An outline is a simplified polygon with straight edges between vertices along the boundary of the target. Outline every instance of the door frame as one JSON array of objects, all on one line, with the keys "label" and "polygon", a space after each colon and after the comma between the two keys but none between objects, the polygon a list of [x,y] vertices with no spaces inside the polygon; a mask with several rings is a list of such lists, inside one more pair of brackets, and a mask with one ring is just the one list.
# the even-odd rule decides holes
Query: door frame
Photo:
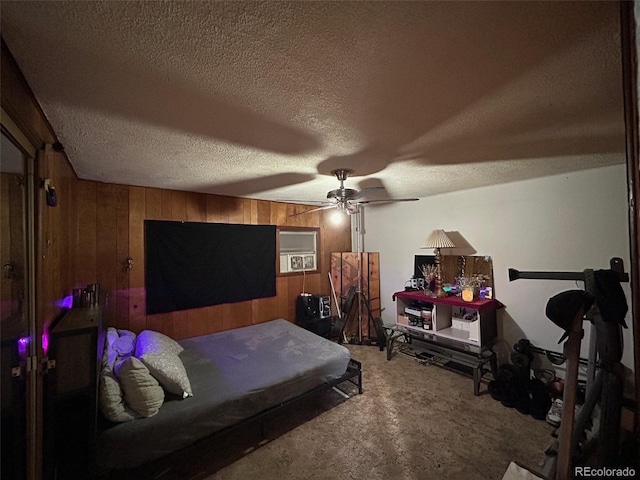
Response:
[{"label": "door frame", "polygon": [[40,389],[38,385],[38,349],[36,315],[36,259],[35,254],[36,200],[36,178],[35,173],[37,154],[37,149],[6,112],[2,107],[0,111],[0,124],[2,131],[22,152],[26,163],[25,196],[25,229],[27,276],[25,299],[27,322],[27,335],[30,340],[27,344],[27,356],[25,368],[22,374],[26,376],[25,408],[26,412],[26,431],[24,432],[26,440],[26,463],[25,468],[27,479],[32,480],[38,478],[38,470],[39,448],[38,427],[39,423],[38,404],[38,393]]}]

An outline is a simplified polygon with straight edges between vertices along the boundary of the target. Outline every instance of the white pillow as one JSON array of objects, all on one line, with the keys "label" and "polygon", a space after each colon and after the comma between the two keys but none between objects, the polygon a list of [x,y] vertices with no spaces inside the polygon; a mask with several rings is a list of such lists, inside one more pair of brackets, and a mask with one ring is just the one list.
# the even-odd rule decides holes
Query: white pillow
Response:
[{"label": "white pillow", "polygon": [[136,412],[143,417],[150,417],[154,415],[158,412],[164,401],[164,392],[154,377],[149,372],[146,366],[138,359],[132,356],[127,358],[116,364],[115,369],[116,375],[120,382],[124,395],[125,402]]},{"label": "white pillow", "polygon": [[135,352],[136,333],[130,331],[121,329],[117,329],[113,327],[108,327],[106,331],[105,340],[105,346],[102,361],[102,372],[112,372],[115,363],[125,357],[133,355]]},{"label": "white pillow", "polygon": [[102,362],[102,368],[103,372],[108,372],[112,371],[118,355],[114,344],[119,340],[119,335],[116,329],[112,327],[108,327],[106,331],[105,338],[105,343]]},{"label": "white pillow", "polygon": [[193,395],[189,379],[183,363],[178,354],[184,350],[176,341],[158,332],[146,330],[138,335],[136,342],[136,357],[141,360],[166,391],[179,396],[183,399]]},{"label": "white pillow", "polygon": [[114,346],[119,358],[120,357],[125,357],[134,355],[135,351],[136,339],[135,335],[120,335],[120,337],[115,341]]},{"label": "white pillow", "polygon": [[117,379],[110,373],[106,373],[100,376],[99,391],[99,403],[100,409],[105,418],[110,421],[119,423],[131,421],[135,419],[136,413],[124,402],[122,389]]},{"label": "white pillow", "polygon": [[143,330],[138,336],[136,340],[136,356],[139,357],[140,355],[137,350],[139,348],[144,348],[145,352],[160,353],[169,353],[177,355],[185,349],[180,344],[171,338],[159,332],[148,330]]},{"label": "white pillow", "polygon": [[132,331],[124,329],[117,329],[119,336],[131,336],[135,338],[136,336],[136,334]]}]

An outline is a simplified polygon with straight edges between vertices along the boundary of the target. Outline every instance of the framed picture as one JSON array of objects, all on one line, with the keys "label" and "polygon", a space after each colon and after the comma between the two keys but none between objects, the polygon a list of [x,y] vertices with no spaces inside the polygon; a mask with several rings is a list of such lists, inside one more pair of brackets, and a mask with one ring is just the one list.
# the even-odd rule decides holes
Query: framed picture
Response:
[{"label": "framed picture", "polygon": [[299,255],[293,255],[291,256],[290,257],[290,270],[293,271],[299,271],[304,269],[303,258],[303,256]]},{"label": "framed picture", "polygon": [[306,270],[314,270],[315,268],[315,256],[313,255],[305,255],[303,258],[303,268]]}]

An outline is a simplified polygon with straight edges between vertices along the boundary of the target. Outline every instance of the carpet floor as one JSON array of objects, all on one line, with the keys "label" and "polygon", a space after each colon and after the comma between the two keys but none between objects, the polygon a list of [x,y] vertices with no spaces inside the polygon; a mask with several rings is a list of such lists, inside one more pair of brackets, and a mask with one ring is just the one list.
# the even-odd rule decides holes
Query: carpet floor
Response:
[{"label": "carpet floor", "polygon": [[[501,479],[511,461],[516,461],[538,471],[544,459],[544,451],[551,443],[552,426],[506,407],[486,393],[486,382],[481,387],[482,395],[474,397],[472,379],[434,365],[424,365],[398,354],[390,362],[377,347],[348,345],[353,358],[362,362],[364,393],[358,396],[356,388],[345,388],[352,397],[346,400],[334,391],[325,392],[294,411],[276,415],[267,421],[261,433],[249,428],[239,430],[221,439],[201,442],[189,450],[158,464],[152,478],[164,480],[301,480],[348,479],[352,480]],[[132,478],[142,478],[138,472]]]}]

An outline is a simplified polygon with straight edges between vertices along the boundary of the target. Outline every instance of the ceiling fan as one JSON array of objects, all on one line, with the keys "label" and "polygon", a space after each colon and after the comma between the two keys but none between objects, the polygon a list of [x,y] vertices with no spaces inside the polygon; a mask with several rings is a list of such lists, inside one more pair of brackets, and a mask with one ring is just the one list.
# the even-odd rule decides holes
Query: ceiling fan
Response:
[{"label": "ceiling fan", "polygon": [[350,169],[335,169],[330,172],[340,181],[340,187],[336,189],[329,191],[326,196],[328,200],[320,202],[323,206],[294,214],[289,216],[295,216],[322,210],[326,210],[334,208],[344,212],[348,215],[357,212],[359,205],[363,205],[375,203],[385,203],[411,201],[415,201],[419,200],[418,198],[388,199],[368,200],[362,198],[375,191],[384,190],[384,186],[368,187],[359,191],[351,188],[345,188],[344,183],[348,176],[355,172]]}]

